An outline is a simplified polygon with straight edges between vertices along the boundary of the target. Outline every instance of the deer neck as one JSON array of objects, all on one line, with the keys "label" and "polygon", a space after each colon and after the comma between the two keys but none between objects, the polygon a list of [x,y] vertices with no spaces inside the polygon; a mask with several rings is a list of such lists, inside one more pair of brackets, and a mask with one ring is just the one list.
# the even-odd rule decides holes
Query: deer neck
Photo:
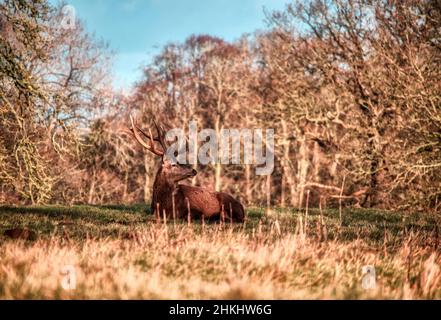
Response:
[{"label": "deer neck", "polygon": [[166,179],[165,175],[163,174],[162,169],[159,169],[154,182],[153,187],[153,194],[152,205],[154,209],[158,203],[163,208],[169,206],[166,204],[171,203],[171,199],[173,194],[177,189],[177,184]]},{"label": "deer neck", "polygon": [[163,177],[159,176],[158,175],[155,179],[154,184],[154,191],[157,191],[161,193],[170,193],[176,189],[176,184],[172,182],[169,181]]}]

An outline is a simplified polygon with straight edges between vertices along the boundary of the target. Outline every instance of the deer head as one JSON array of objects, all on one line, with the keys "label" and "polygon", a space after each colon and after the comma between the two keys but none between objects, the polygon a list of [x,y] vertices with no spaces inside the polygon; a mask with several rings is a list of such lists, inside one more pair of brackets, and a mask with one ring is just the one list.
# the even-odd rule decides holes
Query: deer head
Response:
[{"label": "deer head", "polygon": [[[149,129],[149,133],[147,133],[138,127],[135,123],[134,119],[130,115],[131,127],[131,131],[139,144],[152,153],[160,157],[161,159],[161,164],[156,177],[160,177],[169,183],[173,183],[174,184],[182,180],[193,177],[197,174],[197,171],[193,169],[190,165],[181,164],[174,162],[167,157],[166,153],[168,145],[165,139],[165,132],[161,125],[154,120],[153,122],[157,132],[157,137],[153,136],[151,129]],[[149,144],[141,137],[140,133],[149,140]]]}]

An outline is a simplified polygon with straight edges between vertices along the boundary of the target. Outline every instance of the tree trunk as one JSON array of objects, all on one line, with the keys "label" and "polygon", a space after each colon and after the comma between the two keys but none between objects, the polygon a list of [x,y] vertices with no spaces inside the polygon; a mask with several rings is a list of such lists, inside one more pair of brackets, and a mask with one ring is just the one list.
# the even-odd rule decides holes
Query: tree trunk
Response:
[{"label": "tree trunk", "polygon": [[[215,191],[218,192],[221,190],[221,182],[222,176],[221,178],[222,173],[222,169],[219,157],[218,156],[216,160],[215,158]],[[216,135],[219,143],[220,135],[220,130],[221,132],[220,123],[220,116],[217,116],[215,124],[215,127]]]},{"label": "tree trunk", "polygon": [[299,141],[300,143],[299,151],[298,156],[298,165],[297,180],[299,184],[298,187],[298,200],[297,207],[300,208],[302,207],[304,195],[304,186],[306,182],[309,165],[308,158],[308,150],[307,145],[306,138],[303,134]]},{"label": "tree trunk", "polygon": [[266,178],[266,202],[267,208],[270,208],[271,204],[271,175],[267,175]]},{"label": "tree trunk", "polygon": [[251,165],[247,164],[245,166],[245,179],[246,177],[245,186],[245,190],[246,200],[247,204],[251,204],[252,199],[251,180]]},{"label": "tree trunk", "polygon": [[88,199],[88,204],[93,204],[93,199],[95,191],[95,176],[96,178],[95,170],[93,170],[92,175],[92,179],[89,190]]},{"label": "tree trunk", "polygon": [[296,198],[295,196],[296,192],[295,187],[294,173],[293,173],[289,163],[290,163],[290,147],[289,134],[288,127],[286,122],[283,118],[281,121],[282,128],[282,132],[283,136],[282,135],[283,155],[281,161],[282,168],[283,172],[282,179],[281,204],[282,208],[285,205],[286,197],[285,189],[288,187],[290,190],[290,204],[294,207]]},{"label": "tree trunk", "polygon": [[127,199],[128,186],[129,174],[128,170],[126,170],[124,180],[123,192],[122,199],[123,203],[126,203]]},{"label": "tree trunk", "polygon": [[145,152],[144,157],[144,165],[145,173],[144,192],[144,202],[147,203],[150,201],[151,195],[150,173],[150,171],[149,160],[147,155]]},{"label": "tree trunk", "polygon": [[320,167],[321,159],[320,161],[321,155],[321,151],[318,142],[314,142],[313,151],[313,167],[312,180],[319,183],[320,181]]}]

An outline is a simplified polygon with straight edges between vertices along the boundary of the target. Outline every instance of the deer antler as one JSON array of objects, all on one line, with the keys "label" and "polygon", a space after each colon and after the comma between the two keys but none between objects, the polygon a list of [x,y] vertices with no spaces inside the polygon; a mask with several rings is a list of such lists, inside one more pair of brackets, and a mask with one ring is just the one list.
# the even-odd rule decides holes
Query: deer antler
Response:
[{"label": "deer antler", "polygon": [[[131,127],[131,131],[138,142],[139,143],[146,149],[155,154],[162,157],[163,156],[166,149],[164,147],[162,141],[161,143],[160,133],[158,129],[159,138],[153,138],[153,136],[150,129],[149,130],[149,134],[147,134],[135,125],[134,121],[131,115],[130,114]],[[138,131],[139,131],[146,137],[150,139],[150,145],[149,145],[139,136]],[[158,150],[155,146],[154,141],[159,141],[164,151]],[[155,121],[155,126],[157,126],[156,123]]]},{"label": "deer antler", "polygon": [[[149,134],[148,134],[135,124],[136,129],[143,134],[143,136],[150,140],[152,139],[152,136]],[[160,142],[160,141],[159,137],[153,137],[154,142],[155,141]],[[132,129],[129,130],[132,132]],[[151,133],[150,129],[149,132]]]},{"label": "deer antler", "polygon": [[153,119],[153,122],[158,133],[158,140],[162,147],[164,151],[164,153],[167,149],[167,144],[165,140],[165,133],[162,127]]}]

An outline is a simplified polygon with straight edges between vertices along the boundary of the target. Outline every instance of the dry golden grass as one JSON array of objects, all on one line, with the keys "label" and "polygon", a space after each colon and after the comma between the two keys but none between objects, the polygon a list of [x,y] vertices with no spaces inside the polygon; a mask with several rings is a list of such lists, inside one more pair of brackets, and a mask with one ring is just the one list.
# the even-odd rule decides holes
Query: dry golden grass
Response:
[{"label": "dry golden grass", "polygon": [[[349,238],[349,229],[339,229],[330,216],[325,220],[329,234],[327,240],[320,231],[317,216],[311,214],[307,232],[299,224],[298,216],[291,213],[275,215],[271,217],[251,216],[247,225],[211,224],[202,226],[198,221],[189,226],[184,223],[157,224],[141,214],[134,216],[126,213],[127,220],[112,221],[90,220],[80,216],[65,224],[67,212],[57,216],[29,213],[23,221],[22,213],[14,212],[1,215],[1,230],[13,225],[37,228],[51,223],[56,227],[40,233],[39,240],[30,241],[2,239],[0,246],[0,298],[5,299],[234,299],[365,299],[373,298],[400,299],[441,299],[441,259],[433,233],[420,231],[393,234],[382,224],[383,234],[377,238],[363,235],[376,224],[359,226],[354,237]],[[61,271],[65,265],[74,265],[77,281],[75,290],[66,290],[62,288],[63,275]],[[364,265],[374,265],[376,270],[376,288],[367,290],[362,287],[362,270]],[[106,232],[89,232],[92,227]],[[83,226],[87,233],[75,231]],[[103,216],[110,217],[113,213],[103,212]],[[109,225],[116,228],[109,231]]]}]

